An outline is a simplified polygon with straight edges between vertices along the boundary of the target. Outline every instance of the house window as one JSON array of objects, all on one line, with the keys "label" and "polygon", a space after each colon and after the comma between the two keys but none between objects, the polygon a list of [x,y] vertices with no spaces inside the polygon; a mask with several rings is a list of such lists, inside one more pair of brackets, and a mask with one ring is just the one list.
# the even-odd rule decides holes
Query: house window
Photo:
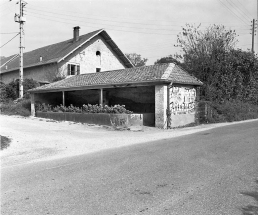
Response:
[{"label": "house window", "polygon": [[96,68],[96,72],[101,72],[101,68]]},{"label": "house window", "polygon": [[80,65],[72,64],[68,64],[68,70],[67,68],[68,72],[68,75],[79,75],[80,73]]}]

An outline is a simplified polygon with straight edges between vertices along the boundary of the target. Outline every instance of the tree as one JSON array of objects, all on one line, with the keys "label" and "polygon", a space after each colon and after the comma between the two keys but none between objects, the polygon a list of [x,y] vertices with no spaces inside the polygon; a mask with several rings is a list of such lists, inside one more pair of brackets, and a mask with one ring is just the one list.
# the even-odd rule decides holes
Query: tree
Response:
[{"label": "tree", "polygon": [[[246,98],[247,88],[251,81],[246,81],[248,77],[251,70],[255,70],[257,59],[252,53],[246,53],[241,50],[235,50],[234,48],[237,41],[237,36],[235,31],[227,30],[224,26],[216,25],[211,26],[202,31],[200,30],[200,26],[195,27],[190,25],[186,25],[182,32],[178,35],[177,46],[182,48],[182,54],[180,57],[183,61],[184,68],[201,80],[204,84],[201,93],[202,98],[206,100],[224,102],[222,101],[233,99],[239,99],[243,100]],[[239,69],[243,67],[246,69]],[[243,72],[248,71],[250,72]]]},{"label": "tree", "polygon": [[129,54],[125,54],[128,59],[132,62],[135,67],[138,67],[145,66],[148,59],[144,58],[142,58],[140,54],[132,53],[127,53]]},{"label": "tree", "polygon": [[166,57],[163,57],[154,62],[154,64],[167,63],[173,63],[177,65],[180,65],[181,63],[171,55],[170,55]]}]

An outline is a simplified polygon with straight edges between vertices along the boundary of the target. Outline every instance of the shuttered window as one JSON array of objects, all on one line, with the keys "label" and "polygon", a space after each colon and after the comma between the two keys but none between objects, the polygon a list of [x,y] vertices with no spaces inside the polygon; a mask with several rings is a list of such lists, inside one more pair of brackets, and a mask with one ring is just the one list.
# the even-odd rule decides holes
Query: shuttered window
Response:
[{"label": "shuttered window", "polygon": [[67,75],[79,75],[80,73],[80,65],[72,64],[68,64],[67,67]]}]

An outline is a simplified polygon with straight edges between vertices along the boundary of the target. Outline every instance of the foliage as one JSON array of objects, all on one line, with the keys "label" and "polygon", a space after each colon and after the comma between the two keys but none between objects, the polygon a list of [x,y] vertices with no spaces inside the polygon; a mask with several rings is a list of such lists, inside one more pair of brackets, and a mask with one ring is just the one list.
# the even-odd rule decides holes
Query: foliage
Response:
[{"label": "foliage", "polygon": [[127,53],[129,54],[125,54],[128,59],[132,62],[135,67],[138,67],[145,66],[148,59],[144,58],[142,58],[140,54],[132,53]]},{"label": "foliage", "polygon": [[[207,123],[224,122],[228,121],[228,122],[244,120],[258,118],[258,106],[250,103],[245,103],[237,100],[233,100],[231,101],[226,101],[222,103],[212,102],[203,101],[199,102],[200,116],[200,122],[203,123]],[[206,111],[203,110],[205,109]]]},{"label": "foliage", "polygon": [[36,111],[49,112],[64,112],[83,113],[108,113],[123,114],[121,113],[131,114],[132,112],[126,109],[124,105],[107,106],[106,104],[105,106],[99,105],[93,105],[89,104],[87,105],[83,105],[82,108],[76,107],[72,105],[71,105],[67,107],[62,105],[53,107],[51,105],[47,105],[43,103],[44,104],[37,104],[36,107]]},{"label": "foliage", "polygon": [[154,64],[167,63],[173,63],[177,65],[180,65],[181,63],[171,55],[170,55],[166,57],[163,57],[155,61]]},{"label": "foliage", "polygon": [[2,114],[11,115],[17,115],[26,116],[24,117],[30,116],[31,107],[31,103],[29,99],[23,99],[18,102],[19,103],[13,103],[15,102],[11,101],[5,103],[1,103],[0,105],[0,109]]},{"label": "foliage", "polygon": [[258,58],[252,53],[243,51],[239,49],[234,49],[234,47],[237,42],[235,31],[228,30],[223,26],[217,25],[213,25],[207,28],[203,31],[200,30],[200,26],[196,27],[190,25],[186,25],[181,34],[178,35],[178,42],[177,46],[182,48],[183,53],[180,57],[178,54],[179,59],[184,61],[181,66],[201,80],[204,84],[201,90],[201,94],[200,95],[202,99],[210,101],[223,103],[227,101],[236,100],[249,103],[258,104]]},{"label": "foliage", "polygon": [[[7,84],[1,83],[0,82],[1,98],[1,102],[7,102],[10,100],[14,100],[18,98],[19,96],[19,80],[17,79]],[[29,95],[28,90],[39,86],[39,83],[32,79],[24,79],[23,85],[24,93],[24,98],[28,99],[29,97]]]}]

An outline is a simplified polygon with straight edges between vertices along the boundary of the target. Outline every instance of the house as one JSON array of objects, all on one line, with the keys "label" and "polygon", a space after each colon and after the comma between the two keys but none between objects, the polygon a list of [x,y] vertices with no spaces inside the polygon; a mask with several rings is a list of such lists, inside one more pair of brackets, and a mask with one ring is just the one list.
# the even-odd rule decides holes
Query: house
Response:
[{"label": "house", "polygon": [[153,114],[152,122],[156,127],[163,128],[182,126],[196,122],[196,115],[198,96],[198,88],[202,85],[201,81],[187,73],[184,69],[172,63],[154,65],[141,67],[116,69],[112,69],[108,71],[100,72],[95,72],[89,73],[84,70],[84,74],[74,76],[46,85],[30,90],[32,100],[31,105],[32,115],[35,115],[35,104],[37,102],[54,105],[58,105],[62,104],[67,106],[71,104],[78,106],[85,104],[90,104],[113,105],[118,104],[125,105],[127,109],[131,110],[135,113],[146,113]]},{"label": "house", "polygon": [[[57,78],[71,76],[86,73],[91,73],[117,69],[131,68],[133,65],[127,57],[123,53],[107,33],[106,31],[102,29],[79,36],[79,31],[80,27],[78,26],[73,28],[73,38],[68,40],[47,46],[28,52],[24,53],[24,78],[31,78],[43,84],[51,82]],[[0,80],[4,83],[8,83],[19,78],[19,55],[14,55],[12,56],[1,59]]]}]

